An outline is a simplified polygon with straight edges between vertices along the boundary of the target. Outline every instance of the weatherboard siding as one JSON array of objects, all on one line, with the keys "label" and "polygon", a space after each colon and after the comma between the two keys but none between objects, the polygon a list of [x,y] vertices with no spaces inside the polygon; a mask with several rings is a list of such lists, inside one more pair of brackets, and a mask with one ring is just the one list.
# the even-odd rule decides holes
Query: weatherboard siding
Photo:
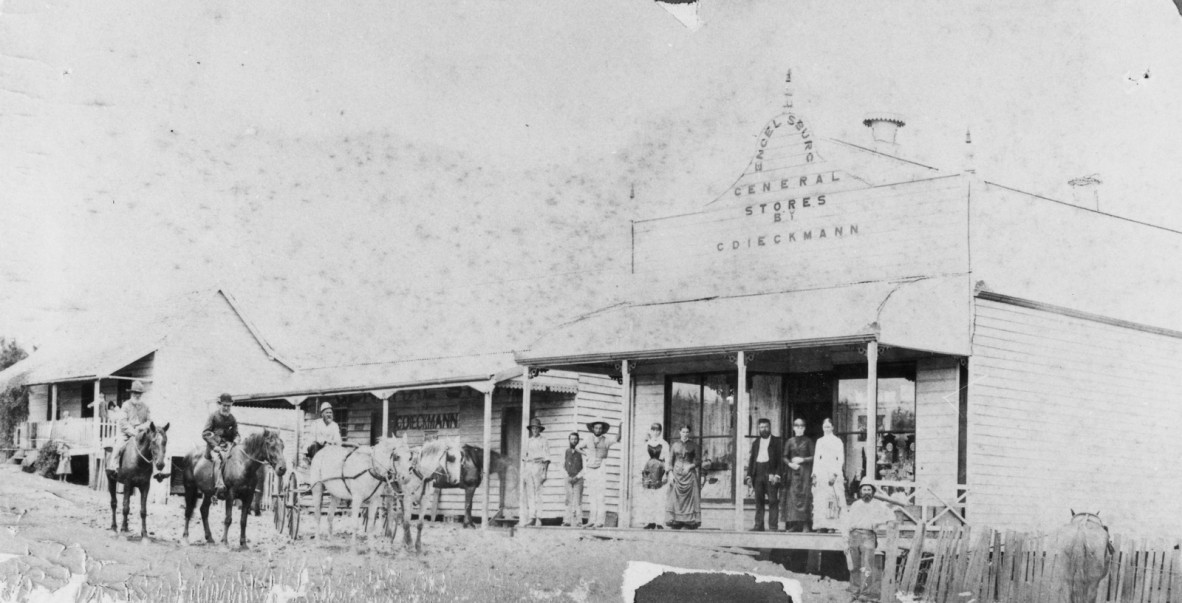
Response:
[{"label": "weatherboard siding", "polygon": [[1144,535],[1182,530],[1182,517],[1176,509],[1182,487],[1175,478],[1177,459],[1182,457],[1182,441],[1175,432],[1182,421],[1178,392],[1182,390],[1182,340],[1037,309],[977,299],[973,357],[970,362],[968,456],[969,520],[996,528],[1039,529],[1065,522],[1071,509],[1100,513],[1115,532]]},{"label": "weatherboard siding", "polygon": [[935,495],[925,491],[921,492],[921,501],[927,504],[939,504],[937,497],[947,500],[954,499],[958,476],[959,410],[959,360],[954,358],[933,358],[917,360],[916,373],[916,459],[915,476],[917,482],[931,488]]}]

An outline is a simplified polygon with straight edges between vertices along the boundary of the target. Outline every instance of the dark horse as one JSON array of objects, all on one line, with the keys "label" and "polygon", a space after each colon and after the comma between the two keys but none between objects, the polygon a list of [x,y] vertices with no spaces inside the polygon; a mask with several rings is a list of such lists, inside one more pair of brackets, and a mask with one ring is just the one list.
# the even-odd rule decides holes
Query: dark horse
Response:
[{"label": "dark horse", "polygon": [[[240,535],[239,546],[247,549],[246,538],[247,520],[257,485],[262,476],[260,470],[264,464],[270,464],[279,476],[283,476],[287,469],[284,454],[284,445],[277,431],[265,430],[246,437],[242,443],[232,447],[227,454],[223,463],[223,473],[226,490],[226,511],[222,543],[227,545],[229,528],[232,522],[233,505],[235,500],[241,501]],[[187,542],[189,535],[189,526],[197,500],[202,497],[201,514],[206,542],[213,543],[208,520],[210,506],[214,497],[216,483],[212,461],[205,459],[206,448],[200,445],[186,456],[183,474],[185,494],[185,526],[183,537]]]},{"label": "dark horse", "polygon": [[[132,489],[138,489],[140,496],[141,537],[145,539],[149,536],[146,526],[147,509],[146,505],[150,484],[154,474],[157,481],[161,481],[169,476],[165,473],[168,423],[158,429],[154,423],[149,423],[148,427],[140,431],[134,440],[129,439],[125,444],[118,468],[107,468],[108,485],[111,501],[112,520],[111,531],[129,532],[128,522],[129,510]],[[117,525],[116,519],[117,511],[116,491],[118,483],[123,483],[123,519],[121,529]]]},{"label": "dark horse", "polygon": [[1056,532],[1060,552],[1065,557],[1064,576],[1071,603],[1091,603],[1096,601],[1099,583],[1108,573],[1113,550],[1107,528],[1096,514],[1088,513],[1075,513],[1073,510],[1071,522]]},{"label": "dark horse", "polygon": [[[435,487],[433,511],[428,517],[434,520],[436,511],[438,510],[443,489],[463,488],[464,492],[464,519],[462,524],[463,528],[474,528],[475,524],[472,519],[472,507],[475,490],[482,484],[484,474],[483,465],[483,448],[464,444],[461,446],[459,480],[454,479],[450,473],[445,471],[436,471],[429,481]],[[499,475],[504,484],[506,467],[502,457],[498,452],[492,451],[490,455],[491,470]]]}]

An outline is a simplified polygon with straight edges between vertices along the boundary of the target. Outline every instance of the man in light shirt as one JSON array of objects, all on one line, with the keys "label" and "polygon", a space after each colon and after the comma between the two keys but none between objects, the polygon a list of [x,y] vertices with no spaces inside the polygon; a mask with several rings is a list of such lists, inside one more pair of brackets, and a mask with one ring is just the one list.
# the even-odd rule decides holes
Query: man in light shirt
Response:
[{"label": "man in light shirt", "polygon": [[765,531],[764,516],[765,503],[771,506],[768,510],[768,520],[771,531],[777,531],[779,518],[779,499],[778,495],[782,460],[782,439],[771,435],[770,419],[762,418],[758,422],[758,438],[752,442],[747,469],[746,483],[753,487],[756,505],[753,531]]},{"label": "man in light shirt", "polygon": [[116,470],[117,479],[122,465],[122,457],[124,448],[129,440],[135,440],[138,436],[151,422],[151,416],[150,409],[142,398],[145,388],[141,381],[135,380],[130,387],[130,398],[123,403],[121,416],[118,424],[112,453],[113,457],[108,465]]},{"label": "man in light shirt", "polygon": [[583,474],[590,501],[590,519],[584,527],[591,528],[603,528],[606,521],[606,506],[607,472],[606,461],[611,446],[620,441],[620,429],[613,437],[605,435],[610,427],[606,421],[594,421],[587,424],[588,430],[592,432],[592,437],[582,441],[577,448],[585,457]]},{"label": "man in light shirt", "polygon": [[852,503],[843,517],[846,526],[850,571],[850,591],[854,593],[855,597],[874,596],[877,589],[875,554],[877,546],[877,535],[875,531],[880,525],[896,523],[897,519],[895,514],[885,501],[874,499],[876,487],[869,483],[863,483],[860,488],[860,498]]},{"label": "man in light shirt", "polygon": [[537,417],[530,419],[528,427],[529,432],[522,458],[523,468],[525,479],[525,489],[521,519],[524,526],[533,526],[538,525],[542,499],[541,494],[550,461],[550,453],[547,439],[542,434],[545,428]]},{"label": "man in light shirt", "polygon": [[333,421],[333,410],[329,402],[323,401],[319,407],[321,420],[313,423],[312,430],[312,443],[308,449],[309,462],[322,447],[330,445],[342,446],[342,440],[339,425]]}]

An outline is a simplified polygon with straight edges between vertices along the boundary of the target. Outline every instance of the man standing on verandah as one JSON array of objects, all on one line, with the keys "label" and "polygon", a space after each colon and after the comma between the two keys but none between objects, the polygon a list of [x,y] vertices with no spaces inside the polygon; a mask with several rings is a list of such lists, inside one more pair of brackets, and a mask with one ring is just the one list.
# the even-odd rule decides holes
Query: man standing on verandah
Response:
[{"label": "man standing on verandah", "polygon": [[772,435],[770,420],[762,417],[758,422],[758,437],[751,443],[746,482],[753,487],[755,502],[755,518],[753,531],[765,531],[764,517],[765,503],[768,508],[768,520],[771,531],[777,531],[779,516],[779,500],[778,496],[782,457],[782,442],[780,438]]},{"label": "man standing on verandah", "polygon": [[604,421],[594,421],[586,424],[593,436],[579,444],[578,449],[585,457],[583,475],[590,500],[590,518],[585,527],[598,528],[604,527],[606,520],[606,504],[607,474],[606,461],[611,446],[620,441],[620,428],[614,436],[605,435],[611,427]]}]

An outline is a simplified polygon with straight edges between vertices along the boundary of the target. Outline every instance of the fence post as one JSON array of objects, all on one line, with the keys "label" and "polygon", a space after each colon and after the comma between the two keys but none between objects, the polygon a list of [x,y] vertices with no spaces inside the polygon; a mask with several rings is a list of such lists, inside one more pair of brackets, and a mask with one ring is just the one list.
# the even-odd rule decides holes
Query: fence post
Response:
[{"label": "fence post", "polygon": [[880,601],[894,601],[898,582],[897,577],[898,544],[899,534],[899,528],[897,524],[892,524],[888,526],[884,560],[884,565],[880,588]]}]

